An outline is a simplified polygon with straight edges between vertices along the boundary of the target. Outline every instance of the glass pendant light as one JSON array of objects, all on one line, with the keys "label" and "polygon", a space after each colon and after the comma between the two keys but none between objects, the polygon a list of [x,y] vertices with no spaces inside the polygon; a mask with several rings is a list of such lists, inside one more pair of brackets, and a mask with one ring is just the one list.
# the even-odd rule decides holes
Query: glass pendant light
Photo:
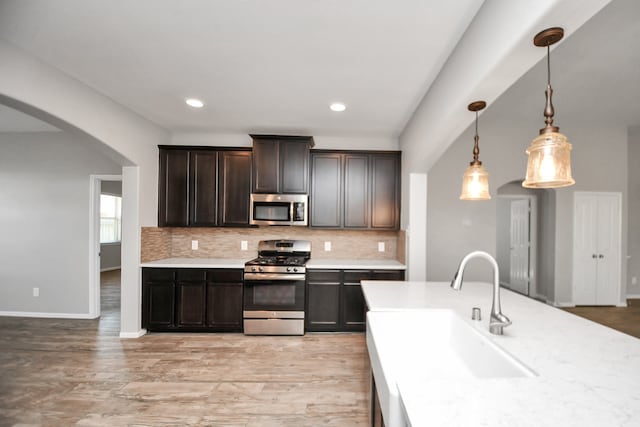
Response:
[{"label": "glass pendant light", "polygon": [[482,162],[478,160],[479,153],[478,118],[478,112],[486,107],[485,101],[477,101],[469,104],[468,109],[476,113],[474,142],[473,155],[473,160],[470,165],[466,170],[463,176],[462,190],[460,197],[461,200],[487,200],[491,199],[488,182],[488,174],[482,165]]},{"label": "glass pendant light", "polygon": [[571,145],[563,134],[559,133],[559,128],[553,125],[554,108],[552,102],[552,90],[550,80],[550,46],[562,39],[564,32],[562,28],[556,27],[544,30],[534,37],[534,45],[541,47],[547,47],[547,69],[548,79],[546,91],[546,103],[544,113],[546,126],[540,130],[540,135],[533,140],[530,146],[526,151],[528,158],[526,177],[521,186],[529,188],[556,188],[569,186],[575,184],[571,174],[570,153]]}]

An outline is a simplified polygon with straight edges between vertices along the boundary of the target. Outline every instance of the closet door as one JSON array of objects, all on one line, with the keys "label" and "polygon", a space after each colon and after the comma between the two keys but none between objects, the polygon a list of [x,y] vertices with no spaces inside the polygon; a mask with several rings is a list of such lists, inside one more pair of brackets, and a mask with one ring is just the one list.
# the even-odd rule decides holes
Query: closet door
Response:
[{"label": "closet door", "polygon": [[573,297],[575,305],[615,305],[619,302],[620,288],[620,283],[621,201],[621,195],[617,193],[604,193],[576,192],[574,202],[573,289]]},{"label": "closet door", "polygon": [[597,271],[596,280],[597,284],[596,293],[596,304],[601,305],[615,305],[619,303],[620,273],[620,265],[621,261],[620,254],[620,207],[619,198],[614,194],[612,195],[602,195],[598,196],[598,205],[597,210],[598,226],[596,231],[598,247],[597,256]]}]

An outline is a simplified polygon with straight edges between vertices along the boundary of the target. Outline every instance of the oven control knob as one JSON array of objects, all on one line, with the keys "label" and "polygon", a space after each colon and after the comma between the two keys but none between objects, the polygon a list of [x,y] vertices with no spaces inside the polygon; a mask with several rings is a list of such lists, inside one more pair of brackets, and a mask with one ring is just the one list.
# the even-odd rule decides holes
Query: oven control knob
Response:
[{"label": "oven control knob", "polygon": [[259,267],[259,272],[264,272],[264,268],[263,267]]},{"label": "oven control knob", "polygon": [[253,266],[252,268],[251,266],[251,271],[253,272],[257,272],[255,271],[257,270],[255,266]]},{"label": "oven control knob", "polygon": [[299,270],[295,267],[293,267],[293,272],[297,272]]}]

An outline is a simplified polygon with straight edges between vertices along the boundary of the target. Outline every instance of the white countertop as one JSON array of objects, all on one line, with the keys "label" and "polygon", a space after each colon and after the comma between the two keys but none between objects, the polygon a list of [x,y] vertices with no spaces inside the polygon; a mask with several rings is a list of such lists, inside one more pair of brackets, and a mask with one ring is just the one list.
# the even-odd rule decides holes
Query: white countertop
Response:
[{"label": "white countertop", "polygon": [[[398,311],[437,308],[449,308],[465,318],[470,318],[472,307],[481,307],[483,320],[480,327],[492,341],[537,373],[534,378],[490,378],[420,381],[410,375],[405,375],[397,380],[397,385],[406,418],[409,426],[473,426],[477,425],[510,426],[640,426],[640,340],[507,290],[501,289],[502,312],[512,320],[513,324],[505,328],[502,336],[488,334],[488,322],[491,306],[492,289],[490,283],[464,282],[460,293],[450,289],[449,283],[399,282],[364,281],[362,287],[370,310]],[[425,339],[429,337],[406,336],[406,340]]]},{"label": "white countertop", "polygon": [[230,259],[208,258],[168,258],[159,260],[141,263],[140,267],[171,268],[238,268],[243,269],[246,262],[253,258],[241,259]]},{"label": "white countertop", "polygon": [[373,270],[377,269],[398,270],[405,270],[406,266],[398,261],[396,260],[382,260],[352,259],[322,259],[312,258],[306,263],[306,267],[312,269],[369,269]]}]

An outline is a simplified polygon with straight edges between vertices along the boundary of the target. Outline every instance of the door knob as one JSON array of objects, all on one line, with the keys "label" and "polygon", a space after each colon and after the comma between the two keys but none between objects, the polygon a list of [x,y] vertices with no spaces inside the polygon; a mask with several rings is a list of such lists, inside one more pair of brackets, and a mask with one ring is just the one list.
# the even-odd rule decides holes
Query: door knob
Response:
[{"label": "door knob", "polygon": [[592,258],[595,258],[593,259],[597,258],[597,255],[596,254],[592,254]]},{"label": "door knob", "polygon": [[602,259],[603,257],[604,259],[604,255],[603,254],[599,254],[598,258]]}]

